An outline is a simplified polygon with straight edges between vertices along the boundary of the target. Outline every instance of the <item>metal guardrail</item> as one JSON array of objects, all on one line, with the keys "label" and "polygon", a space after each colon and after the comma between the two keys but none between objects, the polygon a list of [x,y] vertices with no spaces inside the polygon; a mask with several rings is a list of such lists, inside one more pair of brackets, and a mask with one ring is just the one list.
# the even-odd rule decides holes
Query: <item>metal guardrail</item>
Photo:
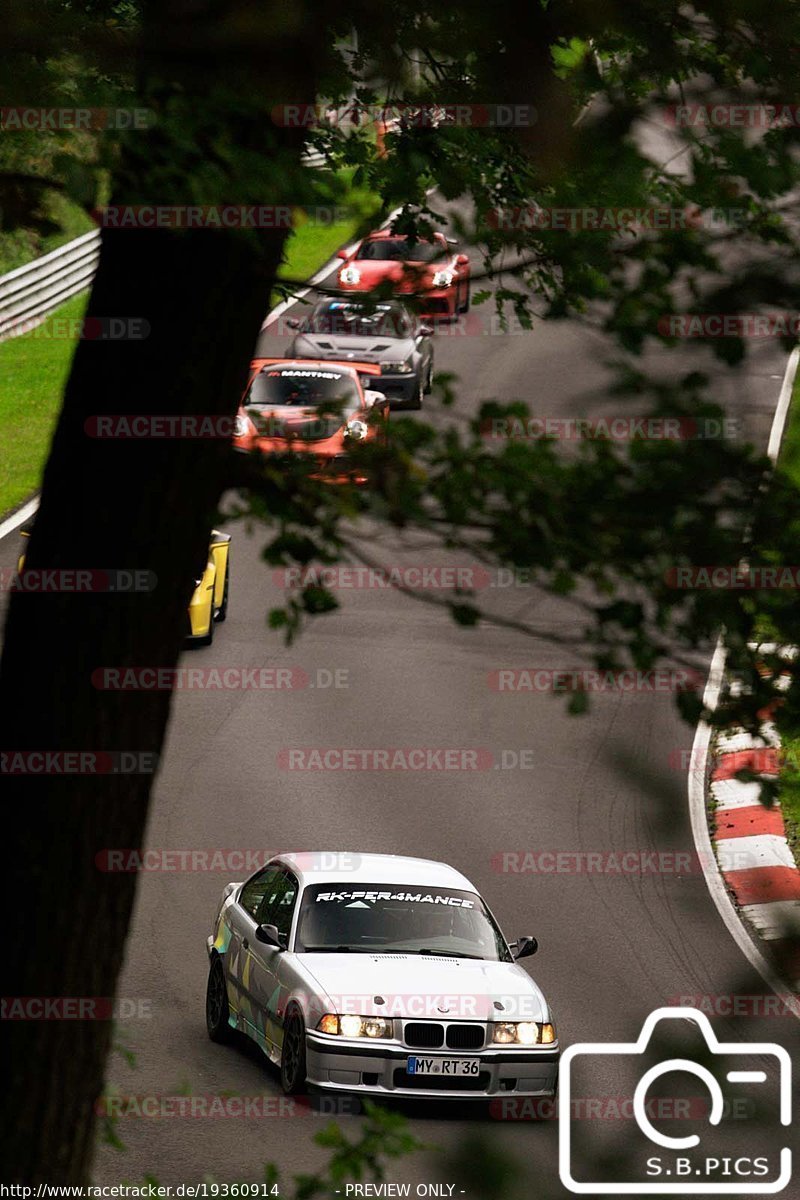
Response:
[{"label": "metal guardrail", "polygon": [[[100,230],[93,230],[49,253],[0,277],[0,341],[26,333],[42,321],[46,315],[72,297],[89,288],[100,254]],[[304,162],[311,168],[323,167],[326,161],[321,151],[308,149],[304,155]]]},{"label": "metal guardrail", "polygon": [[100,251],[100,230],[93,230],[49,253],[0,277],[0,340],[22,334],[34,327],[51,311],[89,286],[94,274]]}]

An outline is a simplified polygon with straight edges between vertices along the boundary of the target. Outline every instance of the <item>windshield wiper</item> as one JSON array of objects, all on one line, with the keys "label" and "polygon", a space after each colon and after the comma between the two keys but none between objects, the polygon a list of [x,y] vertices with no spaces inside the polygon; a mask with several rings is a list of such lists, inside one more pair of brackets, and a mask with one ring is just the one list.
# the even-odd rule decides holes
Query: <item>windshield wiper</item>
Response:
[{"label": "windshield wiper", "polygon": [[305,946],[303,952],[327,952],[332,953],[343,952],[366,953],[371,952],[362,948],[348,945],[312,945],[310,946]]},{"label": "windshield wiper", "polygon": [[485,961],[484,957],[479,955],[473,954],[454,952],[443,951],[429,948],[425,948],[411,952],[422,955],[426,955],[440,957],[473,959],[481,961]]}]

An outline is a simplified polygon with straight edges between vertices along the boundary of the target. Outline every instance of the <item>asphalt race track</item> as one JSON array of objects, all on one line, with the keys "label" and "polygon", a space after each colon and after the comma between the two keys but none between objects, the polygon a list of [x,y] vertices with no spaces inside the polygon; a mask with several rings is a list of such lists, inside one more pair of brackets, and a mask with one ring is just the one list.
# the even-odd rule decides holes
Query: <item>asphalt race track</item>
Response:
[{"label": "asphalt race track", "polygon": [[[443,613],[389,590],[347,591],[340,612],[318,620],[291,649],[265,627],[265,613],[280,599],[281,589],[259,557],[261,538],[233,525],[231,606],[211,648],[186,653],[185,666],[303,668],[314,685],[285,691],[187,691],[176,693],[166,753],[152,806],[147,846],[154,849],[329,849],[410,854],[448,861],[468,875],[488,900],[508,936],[533,932],[541,950],[525,964],[552,1001],[563,1046],[582,1040],[633,1040],[650,1011],[682,995],[764,994],[765,988],[732,941],[711,900],[699,868],[642,875],[564,871],[523,874],[498,868],[498,855],[527,851],[690,853],[693,849],[680,753],[689,753],[694,731],[679,720],[670,694],[597,695],[587,716],[571,719],[560,699],[541,693],[501,694],[489,689],[488,674],[502,667],[570,668],[586,662],[573,651],[496,628],[458,629]],[[142,873],[119,996],[144,1004],[146,1015],[124,1022],[120,1040],[137,1054],[134,1069],[115,1055],[108,1082],[127,1094],[281,1094],[277,1074],[252,1046],[222,1047],[209,1043],[204,1025],[205,943],[219,894],[231,876],[203,870]],[[154,1175],[161,1182],[259,1180],[269,1159],[287,1176],[322,1164],[326,1154],[310,1142],[321,1116],[308,1115],[257,1119],[122,1119],[118,1130],[128,1152],[102,1147],[94,1164],[97,1183]],[[539,415],[570,417],[622,412],[603,392],[605,347],[598,334],[567,322],[509,336],[437,336],[436,367],[459,375],[456,416],[469,414],[483,398],[525,398]],[[449,1152],[481,1132],[518,1163],[522,1196],[564,1196],[557,1171],[557,1122],[499,1121],[497,1111],[443,1104],[401,1105],[418,1137]],[[496,766],[483,771],[289,771],[278,764],[286,747],[489,748]],[[721,368],[714,393],[758,445],[765,446],[787,356],[766,339],[740,373]],[[522,586],[494,590],[491,603],[500,611],[562,632],[576,626],[570,607]],[[775,1040],[796,1051],[800,1025],[787,1018],[716,1018],[715,1029],[725,1040]],[[434,1149],[390,1165],[388,1180],[448,1184],[456,1179],[444,1154]],[[384,534],[369,547],[385,563],[439,564],[456,561],[428,547],[397,546]],[[18,546],[14,533],[0,543],[0,564],[11,565]],[[259,352],[282,353],[289,338],[261,336]],[[699,360],[696,351],[671,356],[681,367]],[[341,1119],[351,1133],[361,1117],[345,1113]],[[614,1094],[614,1078],[603,1077],[599,1091]],[[598,1122],[589,1137],[606,1137],[608,1123]],[[325,672],[339,673],[340,687],[328,686]],[[432,396],[426,416],[442,420]]]}]

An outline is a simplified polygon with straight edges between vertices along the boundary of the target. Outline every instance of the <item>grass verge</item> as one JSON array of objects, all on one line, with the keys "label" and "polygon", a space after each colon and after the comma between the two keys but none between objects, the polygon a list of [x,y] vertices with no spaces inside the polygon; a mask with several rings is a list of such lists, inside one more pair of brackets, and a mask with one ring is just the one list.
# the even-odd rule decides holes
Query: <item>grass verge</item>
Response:
[{"label": "grass verge", "polygon": [[97,227],[82,208],[63,195],[54,191],[47,193],[44,205],[44,218],[54,226],[52,232],[44,234],[32,228],[24,227],[6,231],[0,234],[0,276],[50,252]]},{"label": "grass verge", "polygon": [[779,778],[778,793],[787,839],[793,852],[796,864],[800,867],[800,734],[791,736],[782,735],[782,750],[784,762]]},{"label": "grass verge", "polygon": [[71,299],[32,332],[0,343],[0,443],[7,448],[0,469],[0,516],[26,500],[39,484],[75,347],[75,337],[54,336],[62,330],[53,320],[78,319],[83,315],[87,299],[86,294]]},{"label": "grass verge", "polygon": [[[344,189],[346,198],[339,202],[334,201],[328,206],[320,206],[320,217],[330,209],[331,215],[341,217],[328,223],[320,219],[311,219],[301,215],[286,245],[285,260],[278,272],[279,279],[294,280],[306,280],[328,261],[339,248],[354,240],[373,226],[373,220],[381,207],[379,197],[365,189],[352,186],[352,170],[338,172],[336,189]],[[274,291],[271,300],[271,307],[284,298],[282,292]]]}]

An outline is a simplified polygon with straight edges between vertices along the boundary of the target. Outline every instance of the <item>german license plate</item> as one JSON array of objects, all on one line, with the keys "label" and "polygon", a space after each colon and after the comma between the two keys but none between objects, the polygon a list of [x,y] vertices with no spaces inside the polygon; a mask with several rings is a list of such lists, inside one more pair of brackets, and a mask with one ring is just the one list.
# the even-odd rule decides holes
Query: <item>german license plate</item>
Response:
[{"label": "german license plate", "polygon": [[409,1075],[436,1075],[456,1077],[477,1076],[480,1070],[480,1061],[473,1058],[448,1058],[411,1056],[407,1061],[407,1071]]}]

